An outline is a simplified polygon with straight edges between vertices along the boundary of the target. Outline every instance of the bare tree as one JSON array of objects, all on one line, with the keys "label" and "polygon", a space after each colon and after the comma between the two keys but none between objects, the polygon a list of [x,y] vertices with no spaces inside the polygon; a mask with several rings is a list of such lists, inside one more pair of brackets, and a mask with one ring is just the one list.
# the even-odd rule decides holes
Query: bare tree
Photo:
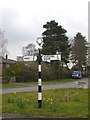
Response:
[{"label": "bare tree", "polygon": [[7,54],[8,53],[7,50],[6,45],[7,47],[7,41],[5,37],[5,32],[0,29],[0,56],[4,57],[6,53]]},{"label": "bare tree", "polygon": [[28,44],[28,45],[23,47],[22,50],[23,57],[24,56],[31,56],[29,55],[33,56],[37,54],[37,50],[35,44],[32,43]]}]

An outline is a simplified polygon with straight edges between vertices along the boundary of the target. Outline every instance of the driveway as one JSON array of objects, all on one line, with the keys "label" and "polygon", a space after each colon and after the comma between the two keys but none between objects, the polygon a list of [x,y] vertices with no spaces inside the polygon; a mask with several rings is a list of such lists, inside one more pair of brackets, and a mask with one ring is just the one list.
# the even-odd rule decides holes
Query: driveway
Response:
[{"label": "driveway", "polygon": [[[48,90],[58,88],[79,88],[78,82],[85,82],[87,85],[88,88],[88,78],[83,78],[85,79],[79,79],[81,80],[76,79],[75,82],[61,83],[57,84],[43,85],[42,86],[42,90]],[[14,92],[24,92],[37,91],[38,90],[37,87],[39,86],[35,85],[30,85],[27,87],[13,88],[6,88],[0,89],[0,94],[4,94]]]}]

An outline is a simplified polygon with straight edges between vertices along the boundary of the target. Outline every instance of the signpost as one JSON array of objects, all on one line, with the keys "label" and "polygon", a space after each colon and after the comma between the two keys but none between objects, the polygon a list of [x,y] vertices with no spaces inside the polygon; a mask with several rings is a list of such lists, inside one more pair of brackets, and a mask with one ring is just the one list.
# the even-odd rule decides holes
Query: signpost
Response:
[{"label": "signpost", "polygon": [[39,48],[39,52],[38,56],[25,56],[23,57],[23,61],[36,61],[37,59],[38,63],[38,108],[41,108],[42,106],[42,84],[41,71],[41,63],[42,61],[47,62],[56,61],[60,61],[61,59],[61,54],[51,55],[41,55],[40,49]]},{"label": "signpost", "polygon": [[57,54],[59,55],[43,55],[42,58],[43,61],[50,62],[54,60],[61,60],[61,54]]},{"label": "signpost", "polygon": [[[41,63],[42,61],[46,62],[57,61],[61,61],[61,54],[58,54],[58,50],[56,54],[57,55],[41,55],[40,49],[39,48],[39,52],[38,56],[25,56],[23,57],[23,61],[36,61],[37,59],[38,63],[38,108],[41,108],[42,106],[42,84],[41,71]],[[40,47],[43,41],[42,38],[38,38],[36,42],[37,42]]]},{"label": "signpost", "polygon": [[38,63],[38,108],[41,108],[42,106],[42,84],[41,71],[41,67],[42,57],[40,52],[40,48],[39,51],[39,53],[37,57]]},{"label": "signpost", "polygon": [[[42,55],[42,61],[46,62],[50,62],[54,60],[56,61],[56,60],[60,61],[61,59],[61,54],[57,54],[59,55]],[[37,56],[24,56],[23,59],[23,61],[36,61],[37,60]]]},{"label": "signpost", "polygon": [[37,60],[37,56],[24,56],[23,59],[23,61],[36,61]]}]

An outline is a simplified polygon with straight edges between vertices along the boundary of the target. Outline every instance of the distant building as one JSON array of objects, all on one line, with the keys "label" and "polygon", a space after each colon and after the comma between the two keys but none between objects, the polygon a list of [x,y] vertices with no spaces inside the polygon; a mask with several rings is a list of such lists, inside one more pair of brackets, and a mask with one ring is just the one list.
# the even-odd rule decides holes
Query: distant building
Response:
[{"label": "distant building", "polygon": [[23,61],[23,57],[21,56],[17,56],[17,61]]},{"label": "distant building", "polygon": [[0,83],[3,83],[2,79],[4,78],[2,74],[3,70],[7,68],[13,67],[14,64],[16,64],[16,61],[11,59],[6,58],[8,59],[3,58],[5,57],[0,56]]},{"label": "distant building", "polygon": [[0,64],[2,65],[2,69],[4,67],[9,67],[16,63],[16,61],[11,59],[5,59],[4,57],[0,56]]}]

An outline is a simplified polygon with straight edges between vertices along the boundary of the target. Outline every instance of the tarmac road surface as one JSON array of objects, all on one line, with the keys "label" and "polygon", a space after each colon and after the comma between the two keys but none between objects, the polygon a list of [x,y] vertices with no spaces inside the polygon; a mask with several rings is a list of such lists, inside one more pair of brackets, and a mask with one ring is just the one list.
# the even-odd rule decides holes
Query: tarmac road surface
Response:
[{"label": "tarmac road surface", "polygon": [[[83,82],[84,82],[88,85],[86,86],[89,87],[88,84],[88,78],[83,78],[85,79],[79,79],[81,80],[76,79],[75,82],[62,83],[58,84],[42,85],[42,90],[48,90],[58,88],[79,88],[78,84],[76,83],[80,81]],[[0,94],[4,94],[14,92],[24,92],[37,91],[38,90],[37,87],[39,86],[35,85],[30,85],[26,87],[10,88],[6,88],[0,89]]]},{"label": "tarmac road surface", "polygon": [[[75,79],[75,82],[62,83],[56,84],[45,85],[41,86],[44,87],[41,89],[46,90],[58,88],[78,88],[79,87],[77,83],[78,82],[85,82],[90,89],[90,86],[88,85],[90,85],[88,81],[90,79],[88,78],[83,78],[85,79],[82,79],[78,80],[80,79]],[[6,88],[0,89],[0,94],[4,94],[14,92],[24,92],[37,91],[37,87],[39,86],[35,85],[29,85],[28,87],[24,87],[14,88]],[[0,120],[1,120],[2,116],[0,113]],[[22,120],[24,120],[23,118]],[[37,120],[36,118],[35,120]],[[6,117],[7,119],[7,116]],[[16,119],[15,118],[15,120],[16,120]]]}]

